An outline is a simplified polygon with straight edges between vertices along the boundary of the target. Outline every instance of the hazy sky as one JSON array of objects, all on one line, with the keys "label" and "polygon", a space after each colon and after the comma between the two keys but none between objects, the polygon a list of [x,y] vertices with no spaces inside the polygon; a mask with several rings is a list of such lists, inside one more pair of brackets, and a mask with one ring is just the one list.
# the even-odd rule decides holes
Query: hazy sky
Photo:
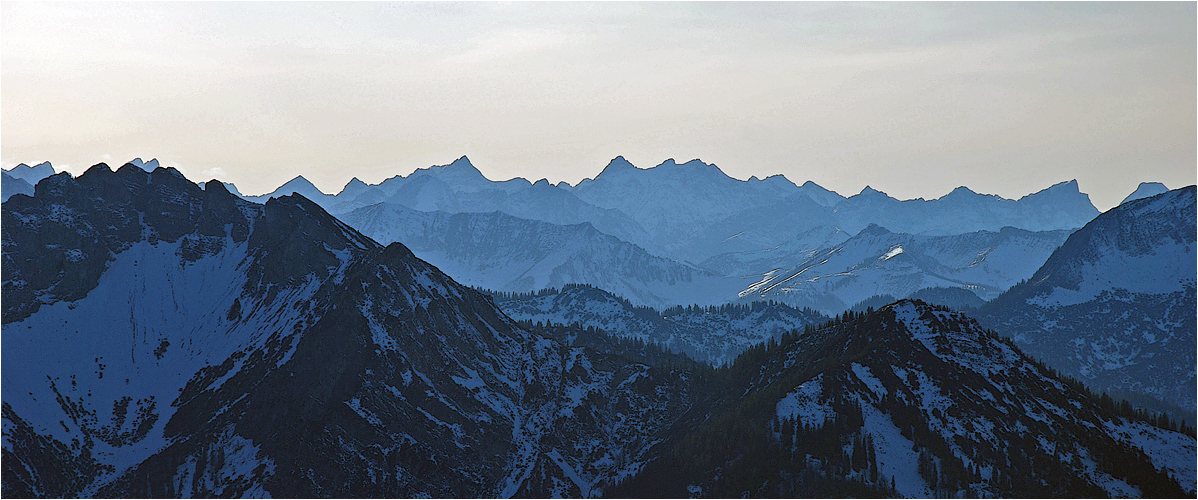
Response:
[{"label": "hazy sky", "polygon": [[101,160],[117,166],[134,157],[156,157],[197,181],[220,177],[249,194],[267,192],[300,173],[326,192],[337,192],[354,175],[369,183],[467,155],[489,179],[524,178],[575,181],[595,175],[617,154],[646,169],[664,160],[701,158],[739,179],[782,173],[797,184],[810,180],[848,196],[869,185],[899,198],[939,197],[960,185],[1012,199],[1074,177],[1101,210],[1116,204],[1142,181],[1161,181],[1173,188],[1196,183],[1197,91],[1195,3],[402,3],[3,3],[0,9],[0,160],[5,167],[48,160],[77,174]]}]

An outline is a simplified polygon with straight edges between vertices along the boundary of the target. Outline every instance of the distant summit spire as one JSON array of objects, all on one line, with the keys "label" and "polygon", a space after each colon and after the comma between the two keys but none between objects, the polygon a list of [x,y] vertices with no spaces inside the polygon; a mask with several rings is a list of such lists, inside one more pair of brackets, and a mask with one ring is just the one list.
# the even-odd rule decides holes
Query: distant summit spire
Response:
[{"label": "distant summit spire", "polygon": [[15,178],[24,180],[31,185],[36,185],[40,180],[53,175],[56,173],[49,161],[38,164],[32,167],[24,163],[18,165],[7,171],[9,175]]},{"label": "distant summit spire", "polygon": [[464,155],[447,165],[430,167],[427,171],[440,178],[451,185],[458,183],[463,183],[476,184],[480,182],[490,182],[472,163],[467,156]]},{"label": "distant summit spire", "polygon": [[1158,195],[1166,192],[1170,190],[1163,184],[1158,182],[1142,182],[1133,193],[1120,202],[1120,205],[1136,200]]},{"label": "distant summit spire", "polygon": [[143,161],[141,157],[137,157],[132,160],[126,163],[131,164],[139,168],[148,172],[153,172],[155,169],[160,167],[159,161],[155,158],[148,161]]},{"label": "distant summit spire", "polygon": [[474,166],[466,155],[464,155],[459,158],[450,164],[445,166],[448,169],[468,169],[478,172],[477,168]]},{"label": "distant summit spire", "polygon": [[888,197],[885,193],[880,191],[873,188],[869,185],[867,185],[860,191],[859,196],[874,196],[879,195],[883,196]]},{"label": "distant summit spire", "polygon": [[622,156],[617,156],[610,161],[605,168],[601,171],[600,176],[613,173],[638,170],[638,168],[633,165]]}]

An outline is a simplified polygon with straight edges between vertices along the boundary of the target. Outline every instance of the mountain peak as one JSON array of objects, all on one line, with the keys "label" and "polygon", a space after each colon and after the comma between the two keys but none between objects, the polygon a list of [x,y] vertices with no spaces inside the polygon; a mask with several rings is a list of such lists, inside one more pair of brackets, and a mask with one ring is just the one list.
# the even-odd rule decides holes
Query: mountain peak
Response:
[{"label": "mountain peak", "polygon": [[1027,196],[1032,196],[1050,193],[1062,195],[1076,194],[1081,193],[1076,179],[1073,180],[1065,181],[1053,185],[1040,191],[1033,193]]},{"label": "mountain peak", "polygon": [[679,164],[674,158],[669,158],[657,166],[648,170],[658,172],[659,174],[680,175],[700,175],[712,178],[726,178],[730,180],[735,180],[723,172],[719,167],[714,164],[709,164],[697,158]]},{"label": "mountain peak", "polygon": [[450,185],[475,183],[481,181],[489,182],[487,178],[474,166],[467,156],[464,155],[448,165],[442,165],[434,166],[428,169],[423,169],[416,171],[426,170],[430,173],[447,181]]},{"label": "mountain peak", "polygon": [[1120,202],[1120,205],[1124,204],[1128,202],[1157,195],[1169,191],[1169,190],[1164,184],[1157,182],[1141,182],[1135,191]]},{"label": "mountain peak", "polygon": [[635,171],[639,169],[636,166],[632,164],[621,155],[614,158],[610,161],[604,169],[600,172],[600,176],[607,174],[630,171]]},{"label": "mountain peak", "polygon": [[481,172],[475,167],[466,155],[464,155],[449,164],[445,165],[434,166],[433,169],[444,173],[463,174],[482,176]]},{"label": "mountain peak", "polygon": [[261,203],[265,203],[268,199],[299,193],[311,200],[320,199],[329,195],[325,194],[309,181],[301,175],[297,176],[270,193],[258,196],[250,197],[247,199]]},{"label": "mountain peak", "polygon": [[31,185],[35,185],[42,179],[50,176],[56,173],[50,162],[46,161],[33,166],[22,163],[7,171],[9,175],[15,178],[24,180]]},{"label": "mountain peak", "polygon": [[466,155],[464,155],[459,158],[445,167],[449,169],[468,169],[478,172],[477,168],[474,166]]},{"label": "mountain peak", "polygon": [[288,188],[292,188],[309,187],[318,190],[311,182],[301,175],[297,175],[297,176],[283,185],[282,187]]},{"label": "mountain peak", "polygon": [[85,171],[81,177],[86,176],[94,171],[99,172],[107,171],[112,173],[112,170],[108,164],[104,162],[100,162],[90,167]]},{"label": "mountain peak", "polygon": [[371,187],[356,177],[353,177],[342,189],[337,195],[338,196],[348,195],[349,196],[355,196],[369,189]]},{"label": "mountain peak", "polygon": [[229,190],[223,182],[213,179],[202,184],[202,188],[207,192],[210,191],[213,193],[222,193],[231,194]]},{"label": "mountain peak", "polygon": [[1072,206],[1087,207],[1085,211],[1092,212],[1091,218],[1100,212],[1093,205],[1088,194],[1082,193],[1076,180],[1070,180],[1055,184],[1043,190],[1022,197],[1017,201],[1034,200],[1038,203],[1057,204],[1064,203]]},{"label": "mountain peak", "polygon": [[238,197],[244,198],[244,196],[234,184],[230,182],[225,182],[221,181],[221,183],[224,187],[226,191]]},{"label": "mountain peak", "polygon": [[882,235],[891,234],[891,231],[881,226],[871,222],[868,226],[860,231],[859,235]]},{"label": "mountain peak", "polygon": [[131,164],[145,171],[150,172],[161,166],[156,158],[154,158],[148,161],[143,161],[141,157],[137,157],[125,164]]},{"label": "mountain peak", "polygon": [[889,198],[889,195],[881,191],[877,190],[873,188],[870,185],[866,185],[860,192],[857,196],[867,196],[874,197],[878,196],[882,197]]},{"label": "mountain peak", "polygon": [[682,166],[695,167],[714,167],[714,165],[708,164],[697,158],[696,159],[692,159],[683,163],[679,163],[673,158],[668,158],[661,164],[657,166],[660,167],[669,168]]}]

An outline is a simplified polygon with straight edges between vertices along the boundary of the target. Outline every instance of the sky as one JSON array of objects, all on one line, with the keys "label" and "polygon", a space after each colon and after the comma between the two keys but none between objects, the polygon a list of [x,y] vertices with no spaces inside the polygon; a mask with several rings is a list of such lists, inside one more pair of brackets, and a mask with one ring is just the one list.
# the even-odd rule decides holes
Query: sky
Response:
[{"label": "sky", "polygon": [[0,11],[0,165],[47,161],[76,175],[102,160],[115,167],[134,157],[155,158],[198,181],[215,178],[234,183],[245,194],[266,193],[299,174],[333,194],[354,176],[370,184],[466,156],[489,178],[576,182],[597,175],[612,157],[622,155],[641,168],[698,157],[738,179],[783,174],[797,185],[809,180],[848,196],[868,185],[900,199],[936,198],[963,184],[978,192],[1016,198],[1073,178],[1101,211],[1109,209],[1146,180],[1177,188],[1198,181],[1198,66],[1195,3],[813,3],[685,3],[358,3],[89,3],[2,2]]}]

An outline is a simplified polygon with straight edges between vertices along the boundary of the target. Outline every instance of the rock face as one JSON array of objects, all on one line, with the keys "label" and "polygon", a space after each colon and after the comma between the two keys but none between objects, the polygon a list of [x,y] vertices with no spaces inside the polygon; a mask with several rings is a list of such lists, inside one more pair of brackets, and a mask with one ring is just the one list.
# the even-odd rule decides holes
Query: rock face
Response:
[{"label": "rock face", "polygon": [[1079,378],[1097,389],[1119,391],[1124,398],[1139,393],[1174,406],[1191,415],[1195,408],[1196,324],[1195,281],[1198,270],[1195,236],[1195,188],[1190,186],[1147,198],[1127,202],[1103,214],[1072,235],[1027,282],[1019,284],[978,312],[983,324],[1013,338],[1019,346],[1067,375]]}]

